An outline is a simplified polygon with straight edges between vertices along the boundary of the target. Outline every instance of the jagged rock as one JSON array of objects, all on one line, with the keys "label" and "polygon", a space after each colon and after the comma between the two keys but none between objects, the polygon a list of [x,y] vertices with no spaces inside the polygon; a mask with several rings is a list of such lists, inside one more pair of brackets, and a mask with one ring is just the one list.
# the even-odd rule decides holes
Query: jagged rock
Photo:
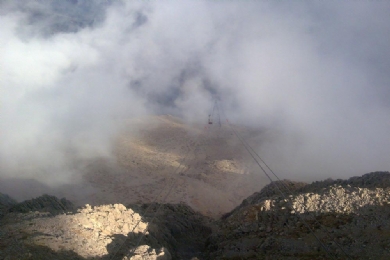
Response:
[{"label": "jagged rock", "polygon": [[232,211],[222,216],[222,219],[226,218],[243,207],[256,203],[259,201],[263,200],[264,198],[268,198],[272,197],[276,195],[281,196],[280,191],[280,189],[287,195],[298,190],[299,190],[308,185],[307,183],[301,182],[296,182],[288,180],[282,180],[280,181],[275,181],[271,183],[266,185],[260,192],[256,192],[247,198],[237,207]]},{"label": "jagged rock", "polygon": [[[138,240],[139,234],[144,232],[148,224],[142,220],[140,215],[120,204],[106,205],[92,207],[88,204],[83,208],[78,210],[75,214],[63,214],[55,216],[49,214],[38,212],[21,213],[11,212],[4,218],[7,228],[0,232],[0,245],[4,243],[12,246],[0,253],[0,259],[16,254],[21,258],[29,252],[28,246],[35,248],[38,246],[43,246],[47,252],[54,252],[60,255],[54,258],[62,256],[62,252],[74,252],[77,257],[75,259],[92,257],[96,259],[114,255],[120,256],[126,248],[121,248],[129,235],[131,235],[134,241]],[[20,244],[11,244],[14,239],[18,240]],[[37,255],[33,255],[32,259],[36,259]],[[155,249],[159,252],[161,246]],[[19,250],[14,250],[16,246]],[[132,247],[132,244],[126,246]]]},{"label": "jagged rock", "polygon": [[[73,213],[65,214],[71,205],[65,199],[62,203],[66,209],[56,207],[57,199],[47,195],[37,199],[14,205],[12,200],[6,200],[12,210],[0,220],[0,259],[157,259],[301,259],[390,259],[390,187],[386,184],[390,176],[387,172],[377,172],[343,181],[327,180],[310,184],[282,181],[273,183],[244,200],[242,204],[223,218],[215,222],[205,217],[183,204],[142,204],[125,206],[121,204],[94,206],[87,205]],[[276,192],[282,185],[288,185],[289,189],[285,189],[282,196]],[[46,211],[58,211],[56,215]]]},{"label": "jagged rock", "polygon": [[[35,253],[30,258],[39,257],[44,258],[57,253],[53,258],[60,259],[71,252],[75,253],[72,259],[90,258],[97,259],[156,259],[160,260],[179,259],[189,259],[193,257],[199,257],[204,249],[204,242],[211,233],[211,229],[207,225],[211,220],[195,212],[186,205],[162,205],[158,204],[146,205],[134,205],[134,210],[121,204],[97,206],[93,207],[87,204],[74,214],[63,214],[55,216],[42,212],[36,212],[22,213],[13,211],[3,219],[7,229],[0,229],[0,249],[3,244],[6,250],[0,252],[0,259],[15,255],[19,258],[26,258],[33,247]],[[17,244],[13,243],[14,239],[19,240]],[[37,251],[37,246],[43,247]],[[144,211],[149,208],[148,212]]]},{"label": "jagged rock", "polygon": [[237,208],[218,223],[218,229],[208,240],[209,259],[234,259],[242,257],[246,259],[326,259],[330,258],[341,259],[386,259],[390,257],[389,237],[390,225],[388,219],[390,215],[390,186],[386,184],[389,180],[390,174],[386,172],[377,172],[343,181],[328,180],[302,186],[289,193],[285,191],[285,197],[276,193],[272,196],[266,196],[266,189],[249,197]]}]

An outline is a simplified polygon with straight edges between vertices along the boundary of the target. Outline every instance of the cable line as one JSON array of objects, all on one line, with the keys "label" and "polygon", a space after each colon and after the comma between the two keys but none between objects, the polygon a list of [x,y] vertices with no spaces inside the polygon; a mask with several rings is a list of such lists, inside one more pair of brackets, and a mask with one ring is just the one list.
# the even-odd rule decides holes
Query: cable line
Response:
[{"label": "cable line", "polygon": [[[257,159],[255,157],[251,151],[253,148],[243,140],[243,139],[235,130],[230,123],[226,116],[223,109],[222,108],[222,112],[225,118],[228,125],[248,152],[254,160],[256,163],[267,177],[270,180],[271,184],[273,183],[277,189],[284,198],[285,200],[290,201],[291,205],[291,208],[295,211],[293,204],[280,188],[276,182],[274,182],[270,176],[261,165]],[[297,215],[315,238],[323,248],[326,254],[334,259],[336,259],[336,257],[331,254],[328,247],[323,243],[304,219],[298,214]],[[276,176],[275,172],[274,175]]]},{"label": "cable line", "polygon": [[[265,166],[277,179],[284,188],[284,189],[288,191],[289,194],[294,195],[295,195],[293,191],[279,178],[276,174],[267,164],[253,148],[242,138],[242,140],[251,150],[257,157]],[[352,259],[349,255],[343,248],[342,246],[333,239],[331,237],[329,234],[329,231],[327,227],[318,222],[316,218],[314,216],[314,222],[320,226],[325,229],[326,233],[325,233],[327,237],[331,239],[344,254],[348,259]],[[306,207],[301,201],[297,200],[297,201],[306,211]]]},{"label": "cable line", "polygon": [[[252,151],[266,167],[279,181],[284,188],[284,189],[288,191],[289,194],[294,195],[295,195],[293,191],[277,176],[274,172],[265,162],[253,148],[249,146],[249,143],[248,145]],[[329,236],[329,231],[326,226],[325,226],[318,222],[316,218],[314,216],[314,222],[319,225],[323,228],[325,229],[327,237],[331,239],[344,254],[348,259],[352,259],[349,255],[343,248],[342,246]],[[299,200],[296,201],[306,210],[306,206]],[[245,140],[243,140],[246,144],[247,144]]]}]

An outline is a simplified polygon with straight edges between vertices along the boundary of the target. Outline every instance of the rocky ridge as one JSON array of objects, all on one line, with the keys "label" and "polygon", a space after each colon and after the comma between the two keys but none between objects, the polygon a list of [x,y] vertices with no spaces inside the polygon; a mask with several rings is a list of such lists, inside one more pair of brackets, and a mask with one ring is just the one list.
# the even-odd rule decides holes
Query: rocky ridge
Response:
[{"label": "rocky ridge", "polygon": [[[50,256],[55,255],[57,259],[109,259],[104,256],[113,254],[114,250],[118,245],[123,243],[128,235],[134,236],[145,231],[148,224],[141,220],[141,215],[131,210],[120,204],[106,205],[94,207],[87,205],[83,208],[78,210],[76,214],[62,214],[53,217],[50,213],[43,213],[36,211],[25,214],[19,213],[10,213],[3,219],[3,223],[6,223],[6,227],[1,234],[1,243],[5,250],[0,252],[0,259],[22,259],[26,258],[35,259],[45,259]],[[149,249],[151,254],[156,254],[156,256],[169,255],[163,248]],[[35,247],[37,245],[45,249],[38,252]],[[15,239],[19,240],[17,244],[10,246]]]},{"label": "rocky ridge", "polygon": [[[308,184],[283,180],[269,184],[260,191],[247,198],[242,204],[219,220],[214,221],[196,212],[184,204],[133,204],[125,206],[121,204],[102,205],[93,207],[88,205],[74,211],[68,202],[46,195],[36,199],[18,204],[7,198],[7,212],[0,222],[0,259],[187,259],[376,259],[390,259],[390,172],[376,172],[345,180],[328,180]],[[59,210],[57,201],[64,201],[68,208]],[[283,195],[279,194],[279,189],[283,191]]]},{"label": "rocky ridge", "polygon": [[[209,219],[195,212],[186,205],[154,204],[133,205],[127,208],[121,204],[105,205],[92,207],[88,205],[74,212],[70,212],[54,215],[48,212],[31,211],[27,213],[16,212],[16,208],[27,205],[41,209],[41,204],[29,202],[13,208],[0,222],[0,259],[133,259],[189,259],[195,256],[200,256],[204,250],[204,242],[211,232],[207,225]],[[47,196],[43,198],[38,198],[33,201],[42,201]],[[137,211],[144,212],[142,217]]]},{"label": "rocky ridge", "polygon": [[[390,187],[384,184],[389,183],[390,177],[389,172],[377,172],[343,181],[337,180],[329,180],[308,185],[296,184],[296,189],[291,193],[286,192],[286,197],[271,192],[269,197],[265,191],[277,189],[275,183],[268,185],[262,192],[254,194],[246,200],[235,210],[218,223],[218,229],[208,240],[209,259],[235,259],[239,257],[246,259],[330,259],[388,259],[390,255]],[[283,187],[278,181],[279,187]]]}]

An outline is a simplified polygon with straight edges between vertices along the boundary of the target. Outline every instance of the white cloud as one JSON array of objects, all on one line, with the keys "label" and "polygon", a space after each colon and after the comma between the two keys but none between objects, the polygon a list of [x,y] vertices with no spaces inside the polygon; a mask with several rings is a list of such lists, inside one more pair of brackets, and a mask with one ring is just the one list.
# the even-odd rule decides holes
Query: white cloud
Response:
[{"label": "white cloud", "polygon": [[[109,6],[97,2],[88,6],[66,4],[56,9],[55,4],[43,6],[34,1],[24,6],[6,2],[0,17],[0,38],[1,118],[0,154],[2,159],[3,175],[12,170],[27,172],[18,168],[24,165],[37,169],[53,169],[49,179],[56,180],[58,171],[69,172],[68,166],[76,155],[85,158],[104,155],[109,157],[112,138],[119,129],[116,118],[143,114],[155,111],[167,111],[182,115],[186,120],[207,120],[207,115],[213,104],[212,91],[218,91],[228,115],[235,122],[269,129],[259,149],[265,158],[284,176],[308,176],[312,179],[354,175],[376,170],[388,170],[390,166],[386,157],[389,152],[389,104],[385,102],[389,75],[383,72],[390,54],[385,44],[389,37],[385,33],[389,21],[383,3],[373,3],[367,6],[350,1],[338,6],[334,3],[244,2],[173,1],[169,2],[116,2]],[[39,17],[40,12],[53,15]],[[99,19],[93,20],[94,11]],[[30,170],[32,176],[38,170]]]}]

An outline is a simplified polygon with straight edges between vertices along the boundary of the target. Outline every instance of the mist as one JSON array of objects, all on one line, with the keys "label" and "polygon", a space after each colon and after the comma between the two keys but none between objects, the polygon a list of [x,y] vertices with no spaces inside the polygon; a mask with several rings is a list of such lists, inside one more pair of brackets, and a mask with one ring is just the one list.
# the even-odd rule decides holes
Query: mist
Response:
[{"label": "mist", "polygon": [[78,173],[76,161],[112,156],[113,140],[123,128],[123,119],[169,113],[189,122],[206,122],[216,94],[220,99],[226,115],[233,124],[262,129],[257,150],[270,167],[283,178],[303,180],[316,180],[328,178],[344,178],[378,170],[388,171],[390,167],[389,155],[390,149],[390,89],[390,51],[388,47],[390,40],[390,3],[383,1],[308,2],[266,1],[150,1],[138,2],[116,1],[0,1],[0,75],[1,93],[0,178],[32,178],[49,185],[70,183]]}]

